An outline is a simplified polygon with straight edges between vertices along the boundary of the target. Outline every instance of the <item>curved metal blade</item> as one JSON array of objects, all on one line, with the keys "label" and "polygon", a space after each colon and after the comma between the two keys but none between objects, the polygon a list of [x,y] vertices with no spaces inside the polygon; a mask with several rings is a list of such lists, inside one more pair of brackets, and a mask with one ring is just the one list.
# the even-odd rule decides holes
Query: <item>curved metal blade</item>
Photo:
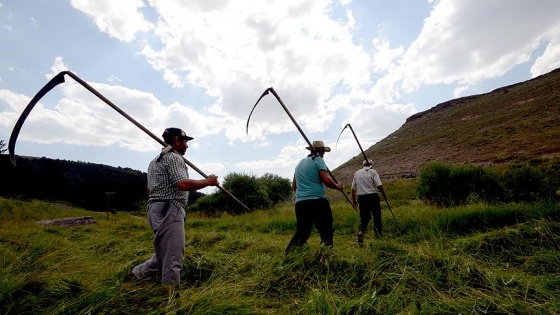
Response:
[{"label": "curved metal blade", "polygon": [[345,129],[349,126],[351,125],[349,123],[345,125],[345,126],[341,131],[337,139],[336,143],[335,148],[337,148],[337,144],[339,140],[340,137]]},{"label": "curved metal blade", "polygon": [[30,102],[25,108],[21,115],[17,121],[12,131],[9,141],[8,148],[10,159],[13,165],[16,165],[15,156],[15,146],[18,136],[23,125],[26,119],[31,111],[41,98],[45,95],[57,85],[65,82],[64,77],[65,72],[61,72],[54,77],[32,98]]},{"label": "curved metal blade", "polygon": [[248,135],[248,132],[249,122],[252,114],[254,110],[262,98],[269,93],[269,91],[273,88],[269,88],[265,90],[259,98],[253,107],[248,117],[246,125],[246,131]]},{"label": "curved metal blade", "polygon": [[281,106],[282,106],[286,113],[289,117],[307,143],[312,153],[316,153],[311,142],[307,137],[297,122],[280,97],[272,87],[270,89],[272,94],[273,94]]}]

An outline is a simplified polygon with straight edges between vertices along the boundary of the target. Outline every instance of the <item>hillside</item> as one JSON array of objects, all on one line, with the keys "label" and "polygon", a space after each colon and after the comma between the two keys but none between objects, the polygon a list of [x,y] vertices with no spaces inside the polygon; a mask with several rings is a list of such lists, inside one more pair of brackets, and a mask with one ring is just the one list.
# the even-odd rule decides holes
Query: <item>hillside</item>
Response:
[{"label": "hillside", "polygon": [[8,155],[0,154],[0,168],[2,172],[2,179],[0,183],[0,196],[21,199],[37,199],[62,201],[91,210],[106,210],[109,205],[112,209],[127,210],[134,209],[136,204],[146,199],[146,174],[129,168],[115,167],[99,164],[44,158],[17,156],[17,163],[14,167],[10,161]]},{"label": "hillside", "polygon": [[[374,167],[383,179],[399,178],[408,173],[417,172],[426,163],[437,160],[452,163],[470,163],[482,165],[488,165],[560,156],[560,68],[549,73],[524,82],[496,89],[488,93],[464,97],[441,103],[426,111],[410,116],[400,128],[365,151],[366,155],[374,161]],[[350,183],[354,172],[360,167],[363,159],[360,151],[356,151],[356,156],[333,170],[335,177],[344,183]]]}]

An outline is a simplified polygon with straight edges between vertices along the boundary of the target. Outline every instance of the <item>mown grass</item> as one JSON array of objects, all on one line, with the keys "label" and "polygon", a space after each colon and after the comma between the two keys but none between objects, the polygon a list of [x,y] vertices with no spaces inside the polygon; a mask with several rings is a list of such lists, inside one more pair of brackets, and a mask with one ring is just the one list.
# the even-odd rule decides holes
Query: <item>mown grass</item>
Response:
[{"label": "mown grass", "polygon": [[[307,246],[288,255],[283,254],[285,247],[295,229],[293,204],[287,203],[274,208],[245,215],[208,218],[195,214],[188,214],[186,252],[180,298],[169,298],[164,288],[156,282],[137,283],[124,281],[132,267],[150,256],[152,234],[144,216],[120,212],[106,220],[106,214],[66,208],[40,201],[0,200],[0,313],[7,314],[384,314],[556,314],[560,308],[560,204],[552,202],[492,206],[480,204],[444,209],[428,206],[416,199],[411,179],[386,183],[390,203],[397,219],[393,220],[384,203],[384,239],[374,239],[370,227],[364,248],[356,243],[357,215],[343,198],[332,193],[335,231],[335,248],[320,247],[317,233],[312,234]],[[72,227],[42,227],[33,221],[84,215],[92,215],[97,224]]]}]

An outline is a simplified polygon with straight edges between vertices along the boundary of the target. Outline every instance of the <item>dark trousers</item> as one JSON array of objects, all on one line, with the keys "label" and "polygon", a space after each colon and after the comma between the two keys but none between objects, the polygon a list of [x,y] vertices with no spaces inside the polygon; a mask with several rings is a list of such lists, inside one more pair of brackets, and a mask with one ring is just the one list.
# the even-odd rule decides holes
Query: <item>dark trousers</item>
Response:
[{"label": "dark trousers", "polygon": [[359,232],[365,233],[368,224],[373,215],[374,231],[374,235],[381,238],[382,234],[381,207],[380,199],[377,193],[372,194],[360,195],[358,197],[358,201],[360,213],[360,217]]},{"label": "dark trousers", "polygon": [[314,224],[320,234],[321,244],[329,246],[333,246],[333,222],[332,211],[329,203],[326,198],[319,198],[321,199],[316,199],[300,201],[295,204],[295,210],[297,226],[297,230],[290,241],[285,251],[288,252],[296,246],[303,246],[309,238]]}]

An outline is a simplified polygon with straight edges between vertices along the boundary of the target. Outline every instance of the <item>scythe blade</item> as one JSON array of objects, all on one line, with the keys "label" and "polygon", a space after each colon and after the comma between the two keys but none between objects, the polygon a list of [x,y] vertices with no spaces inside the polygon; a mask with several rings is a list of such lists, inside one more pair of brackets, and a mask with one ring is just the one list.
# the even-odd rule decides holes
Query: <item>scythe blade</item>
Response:
[{"label": "scythe blade", "polygon": [[25,108],[21,115],[18,119],[13,129],[10,137],[8,146],[9,156],[11,161],[13,165],[16,165],[15,156],[15,145],[20,132],[23,125],[28,116],[34,107],[44,95],[45,95],[57,85],[65,82],[64,76],[65,72],[61,72],[54,77],[33,97],[29,103]]},{"label": "scythe blade", "polygon": [[346,124],[345,126],[341,131],[337,139],[336,143],[336,147],[337,149],[337,144],[339,140],[340,137],[344,131],[349,125],[350,127],[350,124]]},{"label": "scythe blade", "polygon": [[246,124],[246,131],[248,135],[248,132],[249,122],[252,114],[258,104],[263,97],[267,95],[272,88],[269,88],[265,90],[259,98],[253,107],[248,117]]}]

